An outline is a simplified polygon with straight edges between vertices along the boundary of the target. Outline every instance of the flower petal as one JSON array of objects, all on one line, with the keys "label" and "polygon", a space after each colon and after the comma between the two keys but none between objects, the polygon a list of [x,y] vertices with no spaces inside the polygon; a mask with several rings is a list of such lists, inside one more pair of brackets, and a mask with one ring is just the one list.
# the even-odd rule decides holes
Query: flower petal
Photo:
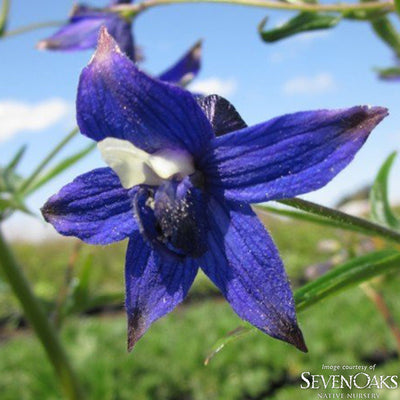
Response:
[{"label": "flower petal", "polygon": [[303,351],[307,351],[301,332],[297,324],[293,297],[282,262],[275,246],[266,230],[248,205],[241,203],[234,203],[230,204],[212,197],[209,204],[209,250],[203,258],[201,266],[204,271],[222,292],[236,313],[242,318],[269,335],[292,344]]},{"label": "flower petal", "polygon": [[325,110],[295,113],[276,118],[268,122],[243,129],[213,140],[210,151],[205,152],[205,157],[199,161],[200,168],[204,171],[211,189],[215,192],[223,191],[225,196],[238,201],[261,202],[273,199],[289,198],[321,188],[335,176],[350,162],[361,147],[374,127],[387,115],[387,110],[380,107],[361,106],[342,110],[329,111]]},{"label": "flower petal", "polygon": [[132,0],[111,0],[110,5],[125,4],[133,3],[132,2]]},{"label": "flower petal", "polygon": [[194,155],[200,155],[213,135],[211,126],[192,95],[188,92],[176,86],[153,79],[138,70],[134,63],[122,54],[115,42],[104,28],[101,33],[97,50],[91,62],[83,71],[80,78],[77,101],[77,119],[82,133],[98,142],[109,136],[130,141],[137,147],[149,153],[153,153],[164,148],[185,150]]},{"label": "flower petal", "polygon": [[66,236],[75,236],[88,243],[105,245],[122,240],[139,228],[133,214],[133,197],[137,189],[126,190],[122,188],[119,178],[110,168],[100,168],[79,176],[71,183],[62,188],[60,192],[50,198],[42,208],[42,213],[45,219],[53,225],[58,232]]},{"label": "flower petal", "polygon": [[184,86],[188,85],[195,77],[198,73],[200,69],[201,65],[201,58],[202,42],[198,41],[188,52],[171,67],[166,71],[159,76],[159,79],[169,82]]},{"label": "flower petal", "polygon": [[96,47],[98,37],[101,26],[106,26],[109,32],[117,42],[122,51],[126,53],[131,59],[134,59],[134,48],[133,37],[131,31],[131,23],[123,19],[114,13],[108,12],[97,11],[83,5],[79,5],[74,8],[71,16],[67,24],[63,26],[54,34],[48,38],[41,41],[36,46],[43,51],[43,49],[68,51],[83,50]]},{"label": "flower petal", "polygon": [[212,126],[216,136],[220,136],[230,132],[242,129],[247,127],[246,123],[243,120],[232,104],[229,101],[222,97],[214,94],[209,96],[198,98],[198,103],[206,115]]},{"label": "flower petal", "polygon": [[128,350],[130,351],[147,330],[153,322],[173,310],[185,297],[197,273],[197,267],[189,257],[183,261],[173,258],[162,256],[147,245],[137,231],[130,239],[126,256],[126,268],[125,272],[126,286],[126,308],[128,316]]}]

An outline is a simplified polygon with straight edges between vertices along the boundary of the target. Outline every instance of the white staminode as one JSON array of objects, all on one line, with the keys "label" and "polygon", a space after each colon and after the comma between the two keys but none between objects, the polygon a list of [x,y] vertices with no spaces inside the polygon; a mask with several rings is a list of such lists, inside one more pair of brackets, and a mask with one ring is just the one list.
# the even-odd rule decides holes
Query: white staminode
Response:
[{"label": "white staminode", "polygon": [[195,172],[192,157],[187,152],[169,149],[161,150],[155,153],[150,154],[138,148],[128,141],[114,138],[107,138],[97,144],[103,159],[114,171],[120,179],[121,183],[124,188],[130,188],[139,184],[160,185],[163,179],[170,179],[173,175],[178,174],[182,177],[189,175]]}]

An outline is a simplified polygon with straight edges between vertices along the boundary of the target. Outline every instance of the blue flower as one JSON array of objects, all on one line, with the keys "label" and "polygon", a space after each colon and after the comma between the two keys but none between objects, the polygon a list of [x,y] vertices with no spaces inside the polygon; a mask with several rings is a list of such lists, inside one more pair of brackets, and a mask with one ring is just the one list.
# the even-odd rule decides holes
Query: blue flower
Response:
[{"label": "blue flower", "polygon": [[[110,34],[116,41],[120,49],[131,59],[135,61],[140,57],[135,49],[134,41],[131,30],[131,22],[124,19],[114,12],[105,11],[89,7],[85,5],[78,5],[73,8],[71,15],[67,24],[62,27],[54,34],[48,38],[43,40],[38,43],[37,48],[42,49],[69,51],[84,50],[96,47],[99,33],[101,27],[105,26]],[[170,68],[160,75],[160,79],[184,86],[188,84],[198,73],[200,69],[201,55],[201,42],[197,42],[189,51]],[[124,3],[130,3],[132,0],[113,0],[110,5],[114,5]]]},{"label": "blue flower", "polygon": [[292,344],[306,352],[306,347],[296,319],[294,300],[283,265],[273,241],[248,204],[288,198],[315,190],[325,185],[351,161],[372,130],[388,114],[385,108],[363,106],[331,111],[322,110],[285,115],[248,128],[229,101],[215,95],[197,99],[184,89],[152,78],[143,73],[122,53],[113,39],[103,29],[95,56],[81,74],[77,98],[77,117],[81,133],[96,141],[104,159],[111,168],[100,168],[80,176],[47,201],[42,210],[44,216],[62,235],[75,236],[88,243],[102,245],[129,238],[126,259],[126,308],[128,316],[128,346],[130,350],[152,323],[172,310],[185,298],[199,268],[213,281],[239,316],[267,334]]}]

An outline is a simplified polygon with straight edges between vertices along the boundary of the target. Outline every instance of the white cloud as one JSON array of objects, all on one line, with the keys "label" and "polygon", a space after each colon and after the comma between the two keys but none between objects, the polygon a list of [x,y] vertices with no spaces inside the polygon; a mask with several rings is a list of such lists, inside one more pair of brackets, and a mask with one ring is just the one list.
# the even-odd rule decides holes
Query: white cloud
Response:
[{"label": "white cloud", "polygon": [[55,98],[43,101],[39,103],[31,104],[23,102],[11,100],[4,100],[0,101],[0,141],[6,140],[19,133],[27,131],[40,131],[53,125],[61,120],[68,115],[72,106],[63,99]]},{"label": "white cloud", "polygon": [[201,80],[197,80],[190,85],[190,90],[194,92],[205,94],[217,94],[224,97],[228,97],[232,95],[236,92],[237,88],[237,81],[231,78],[229,79],[221,79],[216,77],[212,77]]},{"label": "white cloud", "polygon": [[330,73],[320,73],[316,75],[311,77],[303,76],[296,77],[288,81],[284,84],[282,89],[283,93],[287,95],[306,94],[318,94],[330,92],[336,88],[336,84],[334,78]]}]

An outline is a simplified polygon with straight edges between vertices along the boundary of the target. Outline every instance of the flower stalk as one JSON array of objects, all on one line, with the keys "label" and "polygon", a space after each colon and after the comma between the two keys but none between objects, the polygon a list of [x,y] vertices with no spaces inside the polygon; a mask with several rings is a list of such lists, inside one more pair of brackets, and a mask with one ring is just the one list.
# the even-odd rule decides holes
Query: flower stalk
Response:
[{"label": "flower stalk", "polygon": [[18,299],[26,316],[39,339],[57,375],[66,397],[71,400],[78,400],[84,398],[77,378],[61,343],[57,333],[54,327],[47,317],[40,303],[34,294],[21,268],[16,261],[0,230],[0,266],[15,295]]},{"label": "flower stalk", "polygon": [[400,233],[377,224],[361,218],[350,215],[338,210],[333,209],[305,200],[298,198],[294,198],[292,199],[278,200],[279,203],[316,215],[317,215],[334,222],[337,227],[343,227],[343,229],[348,229],[360,232],[370,236],[378,236],[397,243],[400,243]]},{"label": "flower stalk", "polygon": [[147,0],[140,3],[114,6],[110,10],[119,12],[126,18],[132,18],[143,11],[156,6],[178,4],[206,3],[219,4],[228,4],[253,7],[281,10],[292,10],[314,12],[321,12],[319,11],[344,13],[354,11],[373,11],[380,10],[390,12],[395,10],[394,1],[380,1],[364,3],[348,3],[326,4],[319,4],[300,2],[285,2],[265,0]]}]

